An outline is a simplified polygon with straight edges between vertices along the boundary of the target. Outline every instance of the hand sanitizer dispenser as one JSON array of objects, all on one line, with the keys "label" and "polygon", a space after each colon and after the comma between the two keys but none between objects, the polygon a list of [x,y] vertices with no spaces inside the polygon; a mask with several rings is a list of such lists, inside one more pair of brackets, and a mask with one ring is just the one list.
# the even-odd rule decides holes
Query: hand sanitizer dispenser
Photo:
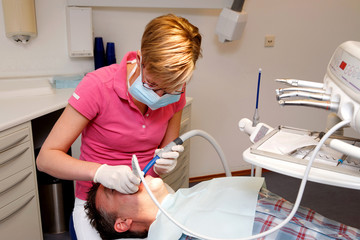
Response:
[{"label": "hand sanitizer dispenser", "polygon": [[31,37],[37,36],[37,31],[35,9],[35,4],[34,0],[2,0],[2,4],[4,16],[5,28],[6,32],[6,36],[12,39],[17,42],[27,43]]}]

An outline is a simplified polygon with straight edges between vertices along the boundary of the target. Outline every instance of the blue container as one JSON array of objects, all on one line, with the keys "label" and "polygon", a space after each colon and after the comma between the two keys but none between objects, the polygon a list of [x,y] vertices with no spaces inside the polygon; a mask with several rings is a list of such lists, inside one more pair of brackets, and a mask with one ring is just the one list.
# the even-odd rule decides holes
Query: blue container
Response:
[{"label": "blue container", "polygon": [[109,65],[116,63],[115,48],[115,46],[113,42],[108,42],[106,48],[106,64]]},{"label": "blue container", "polygon": [[94,50],[94,64],[95,70],[99,68],[104,67],[106,64],[104,46],[102,37],[95,37]]}]

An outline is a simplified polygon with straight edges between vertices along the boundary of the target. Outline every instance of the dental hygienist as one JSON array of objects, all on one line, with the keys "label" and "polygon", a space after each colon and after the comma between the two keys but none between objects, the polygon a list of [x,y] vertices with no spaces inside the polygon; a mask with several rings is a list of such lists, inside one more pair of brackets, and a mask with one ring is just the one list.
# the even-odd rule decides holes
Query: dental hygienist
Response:
[{"label": "dental hygienist", "polygon": [[[93,181],[125,194],[131,194],[137,191],[141,180],[133,174],[130,167],[132,154],[136,154],[142,169],[153,157],[156,150],[165,146],[179,135],[180,123],[182,110],[185,105],[185,88],[192,75],[197,60],[201,55],[201,36],[197,28],[183,18],[171,14],[158,17],[149,22],[144,31],[141,43],[141,51],[127,53],[120,63],[101,68],[86,75],[78,86],[70,99],[66,108],[50,133],[42,147],[37,159],[37,166],[39,170],[61,179],[76,180],[75,203],[73,214],[74,226],[78,239],[101,239],[96,231],[91,226],[84,211],[84,205],[88,191]],[[154,168],[147,173],[154,176],[162,175],[174,169],[179,153],[183,150],[182,146],[174,146],[173,149],[155,163]],[[80,134],[82,134],[80,159],[76,159],[66,154],[68,150]]]}]

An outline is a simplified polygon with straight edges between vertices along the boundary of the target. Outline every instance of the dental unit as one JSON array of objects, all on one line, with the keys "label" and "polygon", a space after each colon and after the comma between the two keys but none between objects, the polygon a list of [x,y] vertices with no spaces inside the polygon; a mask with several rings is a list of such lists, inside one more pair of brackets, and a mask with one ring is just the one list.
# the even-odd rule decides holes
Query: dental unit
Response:
[{"label": "dental unit", "polygon": [[[340,45],[335,51],[328,65],[326,74],[322,83],[293,79],[276,79],[276,81],[292,87],[276,89],[277,99],[280,106],[304,106],[325,109],[335,113],[339,121],[332,124],[326,133],[281,126],[273,128],[263,123],[254,124],[251,120],[244,118],[240,120],[238,126],[240,130],[250,135],[250,139],[254,144],[243,153],[244,160],[257,166],[256,173],[263,168],[302,179],[294,206],[286,219],[275,227],[271,228],[264,232],[240,239],[257,239],[268,235],[280,229],[292,219],[299,207],[305,188],[308,179],[315,182],[360,190],[360,147],[355,144],[360,144],[360,139],[336,135],[343,127],[351,126],[356,132],[360,133],[360,42],[349,41]],[[136,157],[134,154],[132,161],[134,173],[138,175],[144,184],[146,190],[161,212],[171,221],[189,235],[200,239],[217,240],[221,239],[196,233],[179,223],[164,210],[154,196],[145,181]],[[231,176],[222,150],[211,136],[200,130],[194,130],[184,134],[164,148],[165,150],[194,136],[201,136],[207,139],[215,148],[220,157],[227,176]],[[319,162],[319,154],[324,148],[332,154],[336,152],[338,155],[327,161],[333,161],[330,165],[324,164],[323,160]],[[294,138],[293,146],[280,149],[278,142],[288,144],[290,138]],[[144,170],[144,174],[161,156],[161,151]],[[311,150],[298,157],[300,151],[305,149]],[[286,100],[290,98],[301,98],[293,100]],[[277,151],[272,152],[271,148]],[[259,120],[254,117],[254,121]]]}]

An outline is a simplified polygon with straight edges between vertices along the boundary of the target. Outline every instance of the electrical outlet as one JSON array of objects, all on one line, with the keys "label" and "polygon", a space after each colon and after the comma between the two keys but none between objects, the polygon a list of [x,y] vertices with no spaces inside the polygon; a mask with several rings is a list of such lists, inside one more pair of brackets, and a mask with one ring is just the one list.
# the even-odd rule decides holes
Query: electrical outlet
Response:
[{"label": "electrical outlet", "polygon": [[267,47],[274,47],[275,43],[275,35],[266,35],[265,38],[265,42],[264,46]]}]

